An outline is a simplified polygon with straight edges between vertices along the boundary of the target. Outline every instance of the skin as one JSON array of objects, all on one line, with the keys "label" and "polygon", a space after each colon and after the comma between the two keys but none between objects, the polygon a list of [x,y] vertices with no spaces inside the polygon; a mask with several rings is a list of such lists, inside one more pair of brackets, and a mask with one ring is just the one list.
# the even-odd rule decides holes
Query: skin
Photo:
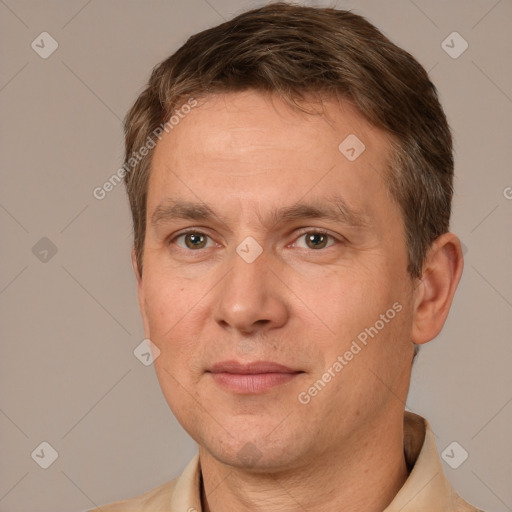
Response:
[{"label": "skin", "polygon": [[[324,99],[325,112],[311,100],[317,116],[292,111],[281,99],[248,91],[207,97],[159,142],[154,152],[148,192],[147,226],[142,277],[137,272],[136,258],[132,255],[145,334],[161,351],[154,364],[164,396],[177,419],[199,445],[203,482],[203,508],[212,512],[269,510],[382,511],[392,500],[408,476],[403,453],[403,413],[409,386],[414,343],[424,343],[437,336],[444,323],[462,271],[462,251],[457,237],[450,232],[438,238],[427,255],[422,278],[414,281],[407,272],[407,252],[401,211],[388,194],[384,180],[389,143],[385,134],[365,121],[349,103]],[[208,371],[213,364],[228,360],[243,362],[274,361],[301,372],[289,380],[262,392],[242,393],[223,388]],[[403,307],[307,404],[299,403],[298,394],[308,390],[349,347],[358,334],[370,327],[397,302]],[[299,218],[277,221],[269,215],[274,209],[306,202],[325,206],[334,192],[341,196],[347,208],[358,213],[359,226],[345,219]],[[156,208],[169,199],[206,203],[219,217],[204,219],[165,219],[155,226],[151,221]],[[355,134],[367,148],[355,161],[349,161],[337,147],[350,134]],[[263,251],[251,264],[245,261],[235,249],[248,237],[255,239]],[[324,230],[331,236],[308,239],[308,232]],[[190,227],[197,235],[180,236]]]}]

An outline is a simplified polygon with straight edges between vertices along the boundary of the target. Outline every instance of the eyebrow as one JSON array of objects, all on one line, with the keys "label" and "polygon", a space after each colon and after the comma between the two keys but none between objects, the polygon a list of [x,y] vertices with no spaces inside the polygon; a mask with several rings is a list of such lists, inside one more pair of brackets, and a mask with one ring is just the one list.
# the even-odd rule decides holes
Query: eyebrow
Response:
[{"label": "eyebrow", "polygon": [[[269,213],[267,223],[271,225],[305,219],[324,219],[356,228],[364,228],[369,226],[369,219],[364,213],[351,208],[341,196],[333,195],[327,198],[313,202],[299,202],[290,206],[275,208]],[[227,219],[214,211],[211,207],[204,203],[172,199],[169,198],[163,201],[156,207],[151,216],[151,225],[155,228],[178,219],[200,221],[215,220],[221,224],[228,226]],[[261,215],[257,215],[261,220]]]}]

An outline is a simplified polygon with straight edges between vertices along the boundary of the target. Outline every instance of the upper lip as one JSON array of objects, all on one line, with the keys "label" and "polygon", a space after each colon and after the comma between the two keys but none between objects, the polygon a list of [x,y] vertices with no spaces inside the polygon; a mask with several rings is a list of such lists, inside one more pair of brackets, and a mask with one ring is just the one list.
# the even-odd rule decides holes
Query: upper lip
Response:
[{"label": "upper lip", "polygon": [[250,374],[275,373],[298,373],[301,372],[277,363],[269,361],[258,361],[243,363],[232,360],[228,361],[225,361],[214,364],[208,371],[212,373]]}]

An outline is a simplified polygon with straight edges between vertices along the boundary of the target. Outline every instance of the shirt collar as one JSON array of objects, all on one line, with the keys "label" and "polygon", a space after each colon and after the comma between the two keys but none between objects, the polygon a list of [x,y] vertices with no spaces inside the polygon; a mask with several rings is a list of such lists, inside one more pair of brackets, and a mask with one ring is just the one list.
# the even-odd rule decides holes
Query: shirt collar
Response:
[{"label": "shirt collar", "polygon": [[428,510],[434,510],[438,512],[452,512],[458,509],[456,503],[460,499],[454,491],[445,476],[440,458],[437,451],[433,432],[427,420],[420,416],[406,411],[404,418],[404,448],[405,456],[410,472],[409,476],[400,490],[384,512],[418,512]]}]

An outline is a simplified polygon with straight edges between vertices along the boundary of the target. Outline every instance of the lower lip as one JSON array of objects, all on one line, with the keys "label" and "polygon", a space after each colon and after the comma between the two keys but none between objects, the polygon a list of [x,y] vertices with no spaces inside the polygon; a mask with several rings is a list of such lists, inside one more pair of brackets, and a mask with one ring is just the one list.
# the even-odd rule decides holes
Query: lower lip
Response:
[{"label": "lower lip", "polygon": [[270,373],[252,374],[237,374],[221,372],[211,374],[216,383],[232,392],[244,394],[254,394],[263,392],[272,389],[272,388],[289,382],[297,376],[301,372],[291,373],[278,373],[274,372]]}]

